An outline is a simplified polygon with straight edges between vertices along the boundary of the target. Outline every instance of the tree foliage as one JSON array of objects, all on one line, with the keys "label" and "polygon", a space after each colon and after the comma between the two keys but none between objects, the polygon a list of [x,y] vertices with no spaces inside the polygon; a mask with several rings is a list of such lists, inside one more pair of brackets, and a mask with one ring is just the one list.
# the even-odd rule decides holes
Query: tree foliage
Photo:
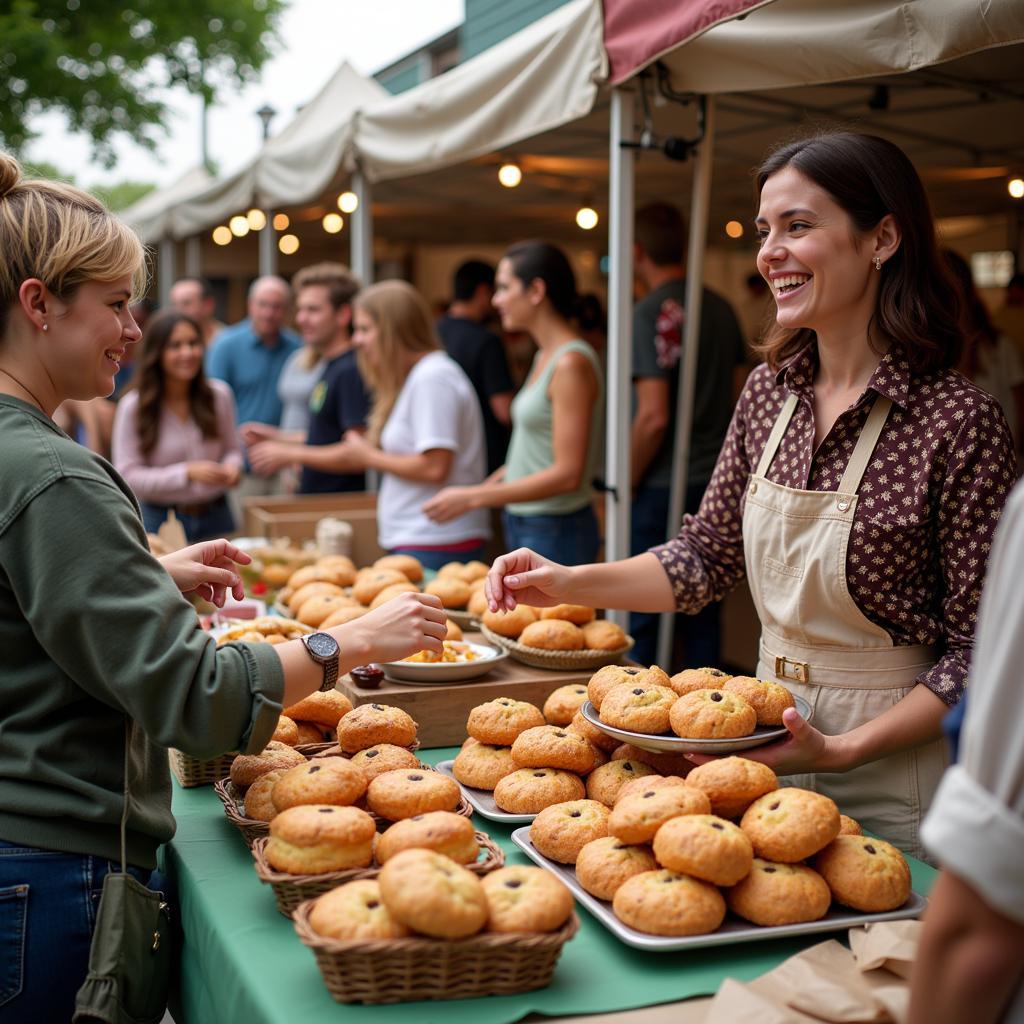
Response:
[{"label": "tree foliage", "polygon": [[[128,208],[144,196],[155,189],[155,184],[129,180],[125,180],[107,185],[97,184],[86,188],[111,210],[117,212]],[[71,184],[77,184],[75,176],[65,172],[49,161],[32,161],[23,165],[23,173],[26,178],[40,178],[67,182]]]},{"label": "tree foliage", "polygon": [[110,166],[114,158],[112,141],[121,134],[152,150],[165,130],[166,105],[160,98],[168,88],[180,85],[212,103],[223,86],[253,81],[277,41],[277,22],[288,0],[96,0],[0,0],[0,145],[18,153],[33,136],[32,120],[47,109],[63,111],[72,129],[90,136],[95,157]]}]

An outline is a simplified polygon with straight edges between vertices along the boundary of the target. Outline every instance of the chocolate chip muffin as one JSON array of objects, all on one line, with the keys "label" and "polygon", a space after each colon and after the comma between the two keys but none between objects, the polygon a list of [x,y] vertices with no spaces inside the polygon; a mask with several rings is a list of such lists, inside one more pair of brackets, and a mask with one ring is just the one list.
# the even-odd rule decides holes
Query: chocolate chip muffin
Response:
[{"label": "chocolate chip muffin", "polygon": [[530,827],[530,838],[533,845],[542,855],[560,863],[575,863],[579,851],[591,840],[607,836],[609,811],[605,805],[594,800],[582,799],[551,805],[540,811]]},{"label": "chocolate chip muffin", "polygon": [[495,787],[493,795],[496,806],[507,813],[520,814],[537,814],[546,807],[557,803],[584,798],[586,791],[582,780],[576,775],[569,772],[548,768],[523,768],[502,778]]},{"label": "chocolate chip muffin", "polygon": [[791,692],[785,687],[778,683],[746,676],[737,676],[729,679],[721,685],[723,689],[738,694],[754,708],[758,726],[780,726],[783,722],[783,713],[787,708],[795,707],[795,701]]},{"label": "chocolate chip muffin", "polygon": [[658,869],[658,863],[647,845],[629,845],[613,835],[590,841],[580,850],[575,863],[576,880],[586,891],[602,900],[612,900],[616,891],[627,880],[637,874]]},{"label": "chocolate chip muffin", "polygon": [[646,684],[624,684],[612,688],[604,697],[600,712],[602,722],[617,728],[655,735],[669,732],[669,715],[672,707],[678,698],[674,691],[668,687]]},{"label": "chocolate chip muffin", "polygon": [[483,743],[498,746],[510,746],[519,735],[528,729],[546,725],[542,712],[532,704],[509,697],[498,697],[472,709],[469,715],[466,728],[469,736]]},{"label": "chocolate chip muffin", "polygon": [[482,883],[489,910],[487,930],[491,932],[508,933],[526,932],[543,933],[555,931],[567,921],[573,910],[573,898],[567,887],[547,871],[537,867],[515,865],[498,869],[484,876]]},{"label": "chocolate chip muffin", "polygon": [[482,743],[470,736],[463,744],[453,763],[452,773],[460,783],[481,790],[492,791],[502,778],[517,770],[517,766],[512,757],[510,746],[500,746]]},{"label": "chocolate chip muffin", "polygon": [[721,886],[734,885],[748,874],[753,862],[753,849],[749,839],[737,825],[713,815],[696,814],[672,818],[659,828],[654,838],[654,855],[663,867]]},{"label": "chocolate chip muffin", "polygon": [[594,755],[592,745],[580,735],[565,728],[545,725],[528,729],[516,737],[511,747],[512,760],[520,767],[545,767],[561,769],[581,774],[592,771],[594,764]]},{"label": "chocolate chip muffin", "polygon": [[543,706],[543,715],[548,724],[559,726],[568,726],[584,702],[588,699],[586,686],[580,683],[560,687],[552,692],[548,697]]},{"label": "chocolate chip muffin", "polygon": [[735,738],[751,734],[756,726],[756,714],[753,708],[738,695],[717,689],[705,689],[693,691],[677,699],[670,710],[670,724],[673,731],[682,738],[701,739]]},{"label": "chocolate chip muffin", "polygon": [[642,790],[616,802],[611,812],[608,823],[608,832],[627,843],[642,843],[651,842],[660,828],[671,819],[682,815],[699,814],[709,814],[710,804],[704,793],[691,787],[685,786]]},{"label": "chocolate chip muffin", "polygon": [[689,784],[703,790],[709,797],[713,813],[721,817],[731,819],[740,817],[755,799],[778,789],[778,779],[773,770],[764,764],[737,756],[731,756],[718,759],[693,768],[686,777]]},{"label": "chocolate chip muffin", "polygon": [[818,920],[826,914],[831,903],[829,888],[822,877],[812,869],[802,864],[777,863],[755,858],[747,876],[725,892],[728,907],[735,914],[759,926],[772,926],[803,923]]},{"label": "chocolate chip muffin", "polygon": [[821,850],[839,835],[840,819],[838,808],[831,799],[821,794],[793,787],[787,787],[761,797],[754,801],[743,815],[740,825],[752,842],[755,854],[763,859],[787,863],[793,863],[804,860]]},{"label": "chocolate chip muffin", "polygon": [[882,912],[896,909],[902,906],[910,896],[911,878],[909,867],[901,851],[887,842],[873,837],[840,835],[821,851],[812,863],[822,875],[836,901],[853,909],[865,912]]},{"label": "chocolate chip muffin", "polygon": [[716,887],[700,880],[664,869],[636,874],[620,886],[613,897],[613,909],[616,916],[628,926],[648,934],[667,936],[683,936],[703,934],[715,931],[722,923],[726,910],[725,901]]}]

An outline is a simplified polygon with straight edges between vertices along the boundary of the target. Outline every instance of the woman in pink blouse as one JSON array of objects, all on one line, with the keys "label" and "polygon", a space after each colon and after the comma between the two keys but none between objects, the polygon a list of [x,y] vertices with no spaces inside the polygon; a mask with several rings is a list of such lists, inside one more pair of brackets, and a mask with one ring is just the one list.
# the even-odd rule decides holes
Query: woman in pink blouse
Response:
[{"label": "woman in pink blouse", "polygon": [[235,524],[225,492],[239,482],[243,460],[236,432],[234,399],[228,384],[204,376],[202,331],[190,317],[171,311],[149,322],[141,342],[132,389],[119,401],[114,423],[111,460],[139,498],[146,530],[154,533],[172,509],[181,522],[190,543],[234,532]]},{"label": "woman in pink blouse", "polygon": [[685,517],[678,536],[645,554],[619,562],[568,568],[521,549],[496,560],[487,580],[491,608],[568,602],[649,612],[695,612],[747,579],[762,625],[757,677],[781,683],[810,702],[813,725],[792,708],[783,715],[788,739],[747,752],[799,785],[824,792],[866,827],[910,852],[921,854],[918,827],[946,764],[939,722],[963,694],[981,587],[992,536],[1015,474],[1012,440],[995,401],[955,371],[961,346],[957,293],[937,253],[932,215],[920,178],[902,150],[881,138],[851,133],[827,133],[787,145],[769,156],[758,172],[758,266],[776,301],[776,321],[762,345],[766,363],[751,372],[698,514]]}]

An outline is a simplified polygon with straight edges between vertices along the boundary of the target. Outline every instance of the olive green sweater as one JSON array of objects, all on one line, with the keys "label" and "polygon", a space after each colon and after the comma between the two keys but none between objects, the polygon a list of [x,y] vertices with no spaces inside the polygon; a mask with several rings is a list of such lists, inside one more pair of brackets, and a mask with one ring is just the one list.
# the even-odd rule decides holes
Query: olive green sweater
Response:
[{"label": "olive green sweater", "polygon": [[131,805],[127,833],[129,863],[154,867],[157,846],[173,836],[167,746],[204,758],[235,749],[258,750],[270,739],[281,709],[284,681],[279,659],[270,645],[217,645],[198,626],[196,613],[149,551],[136,500],[127,484],[109,463],[73,441],[36,408],[17,399],[0,394],[0,839],[10,842],[119,860],[119,828],[123,799],[126,715],[135,720],[130,769]]}]

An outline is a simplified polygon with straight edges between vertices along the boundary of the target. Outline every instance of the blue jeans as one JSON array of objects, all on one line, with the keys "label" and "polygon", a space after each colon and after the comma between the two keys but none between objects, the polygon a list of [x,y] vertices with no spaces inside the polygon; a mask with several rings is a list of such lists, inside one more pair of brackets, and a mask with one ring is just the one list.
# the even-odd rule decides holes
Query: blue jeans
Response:
[{"label": "blue jeans", "polygon": [[422,549],[411,546],[402,546],[391,549],[389,554],[403,554],[410,555],[418,559],[424,568],[436,571],[446,564],[453,561],[466,563],[474,560],[487,561],[485,544],[469,550],[450,551],[430,549]]},{"label": "blue jeans", "polygon": [[509,551],[525,547],[548,559],[564,565],[581,565],[596,561],[600,543],[597,520],[592,507],[588,505],[578,511],[566,514],[544,515],[520,515],[505,511],[503,516],[506,544]]},{"label": "blue jeans", "polygon": [[[147,532],[156,533],[166,518],[169,510],[173,509],[176,517],[181,523],[187,539],[190,544],[203,540],[225,537],[235,532],[236,528],[235,519],[227,500],[226,496],[222,495],[203,506],[164,506],[140,502],[144,526]],[[185,510],[202,507],[203,511],[197,514]]]},{"label": "blue jeans", "polygon": [[[677,615],[675,619],[673,664],[661,666],[671,673],[685,668],[717,667],[720,654],[720,604],[713,602],[694,615]],[[631,509],[631,555],[640,554],[668,539],[666,528],[670,490],[666,487],[642,487],[637,490]],[[659,615],[647,613],[632,613],[630,617],[630,634],[637,640],[630,657],[646,665],[654,664],[656,657]],[[692,514],[697,513],[706,484],[689,485],[685,497],[684,512]]]},{"label": "blue jeans", "polygon": [[[90,945],[104,878],[110,871],[120,871],[120,865],[99,857],[39,849],[0,841],[0,1024],[27,1024],[31,1022],[62,1024],[71,1020],[76,995],[87,974]],[[164,888],[163,875],[129,865],[128,871],[151,888]]]}]

